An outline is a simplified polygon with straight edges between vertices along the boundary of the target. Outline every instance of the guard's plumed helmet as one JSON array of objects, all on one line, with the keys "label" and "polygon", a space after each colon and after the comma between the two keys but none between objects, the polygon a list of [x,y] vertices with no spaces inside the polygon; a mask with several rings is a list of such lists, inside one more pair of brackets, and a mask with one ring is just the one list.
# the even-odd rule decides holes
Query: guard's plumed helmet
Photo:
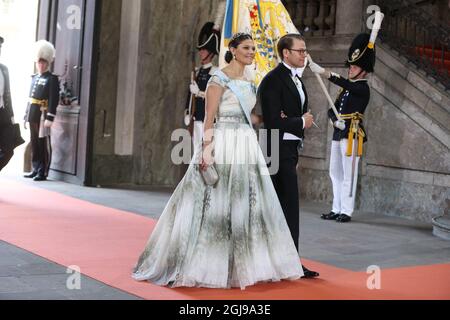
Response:
[{"label": "guard's plumed helmet", "polygon": [[369,44],[370,35],[365,33],[361,33],[355,37],[349,49],[347,63],[350,65],[356,65],[360,67],[365,71],[370,73],[374,71],[375,61],[376,57],[375,46],[370,47]]},{"label": "guard's plumed helmet", "polygon": [[375,17],[371,33],[370,35],[366,33],[362,33],[356,36],[353,40],[348,53],[348,58],[347,63],[350,65],[356,65],[360,67],[364,70],[369,73],[374,72],[374,69],[376,57],[375,42],[383,20],[384,15],[381,11],[375,12]]},{"label": "guard's plumed helmet", "polygon": [[35,54],[34,59],[35,57],[35,62],[37,62],[41,59],[46,60],[50,65],[54,60],[56,51],[53,45],[49,42],[45,40],[40,40],[35,43]]},{"label": "guard's plumed helmet", "polygon": [[199,34],[198,41],[197,49],[205,49],[214,54],[218,55],[220,50],[219,48],[220,44],[220,34],[217,30],[213,30],[214,24],[213,22],[207,22],[202,28]]}]

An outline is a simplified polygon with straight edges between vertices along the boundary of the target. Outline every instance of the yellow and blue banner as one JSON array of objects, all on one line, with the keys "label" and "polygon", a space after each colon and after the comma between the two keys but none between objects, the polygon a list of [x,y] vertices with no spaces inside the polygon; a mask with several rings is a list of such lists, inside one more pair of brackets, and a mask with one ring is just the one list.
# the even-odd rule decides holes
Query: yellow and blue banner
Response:
[{"label": "yellow and blue banner", "polygon": [[[255,84],[258,85],[264,76],[278,64],[278,59],[276,49],[277,41],[284,35],[288,33],[298,33],[298,32],[291,19],[281,0],[227,0],[223,27],[221,57],[223,57],[227,49],[229,42],[234,34],[239,32],[243,32],[251,34],[254,40],[256,48],[255,62],[252,68]],[[223,67],[223,59],[221,64]]]}]

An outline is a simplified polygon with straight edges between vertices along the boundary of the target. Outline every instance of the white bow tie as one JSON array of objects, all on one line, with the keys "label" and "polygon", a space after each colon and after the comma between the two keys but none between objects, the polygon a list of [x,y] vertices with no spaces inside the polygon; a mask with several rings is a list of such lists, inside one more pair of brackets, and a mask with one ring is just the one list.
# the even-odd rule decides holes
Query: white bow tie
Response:
[{"label": "white bow tie", "polygon": [[294,69],[291,69],[291,73],[293,77],[299,76],[297,77],[301,78],[302,77],[304,70],[304,68],[298,68]]}]

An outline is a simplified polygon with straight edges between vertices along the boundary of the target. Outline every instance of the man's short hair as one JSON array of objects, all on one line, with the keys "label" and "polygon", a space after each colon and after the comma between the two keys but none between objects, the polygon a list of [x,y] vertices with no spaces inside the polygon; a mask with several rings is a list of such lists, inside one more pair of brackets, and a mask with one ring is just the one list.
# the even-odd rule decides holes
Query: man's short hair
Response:
[{"label": "man's short hair", "polygon": [[291,49],[293,45],[294,39],[300,40],[305,42],[305,38],[301,35],[300,34],[290,33],[291,34],[287,34],[280,38],[277,45],[277,51],[279,56],[281,60],[284,60],[283,54],[283,50],[286,49]]},{"label": "man's short hair", "polygon": [[4,42],[4,38],[0,36],[0,44],[1,46]]}]

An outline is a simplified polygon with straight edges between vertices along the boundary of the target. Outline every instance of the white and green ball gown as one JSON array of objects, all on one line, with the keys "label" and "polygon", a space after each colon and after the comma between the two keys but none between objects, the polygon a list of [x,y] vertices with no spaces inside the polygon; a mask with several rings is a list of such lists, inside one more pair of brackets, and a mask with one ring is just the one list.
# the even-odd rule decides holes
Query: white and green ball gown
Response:
[{"label": "white and green ball gown", "polygon": [[295,280],[303,276],[302,266],[271,179],[255,133],[250,124],[250,113],[256,103],[256,89],[252,82],[228,78],[222,71],[218,70],[210,80],[209,85],[217,85],[225,88],[219,106],[214,129],[214,145],[215,163],[220,179],[214,187],[205,185],[199,171],[201,152],[195,154],[185,175],[175,190],[158,221],[140,257],[132,275],[135,280],[146,280],[159,285],[194,287],[225,288],[238,287],[242,289],[258,282],[279,281],[283,279]]}]

